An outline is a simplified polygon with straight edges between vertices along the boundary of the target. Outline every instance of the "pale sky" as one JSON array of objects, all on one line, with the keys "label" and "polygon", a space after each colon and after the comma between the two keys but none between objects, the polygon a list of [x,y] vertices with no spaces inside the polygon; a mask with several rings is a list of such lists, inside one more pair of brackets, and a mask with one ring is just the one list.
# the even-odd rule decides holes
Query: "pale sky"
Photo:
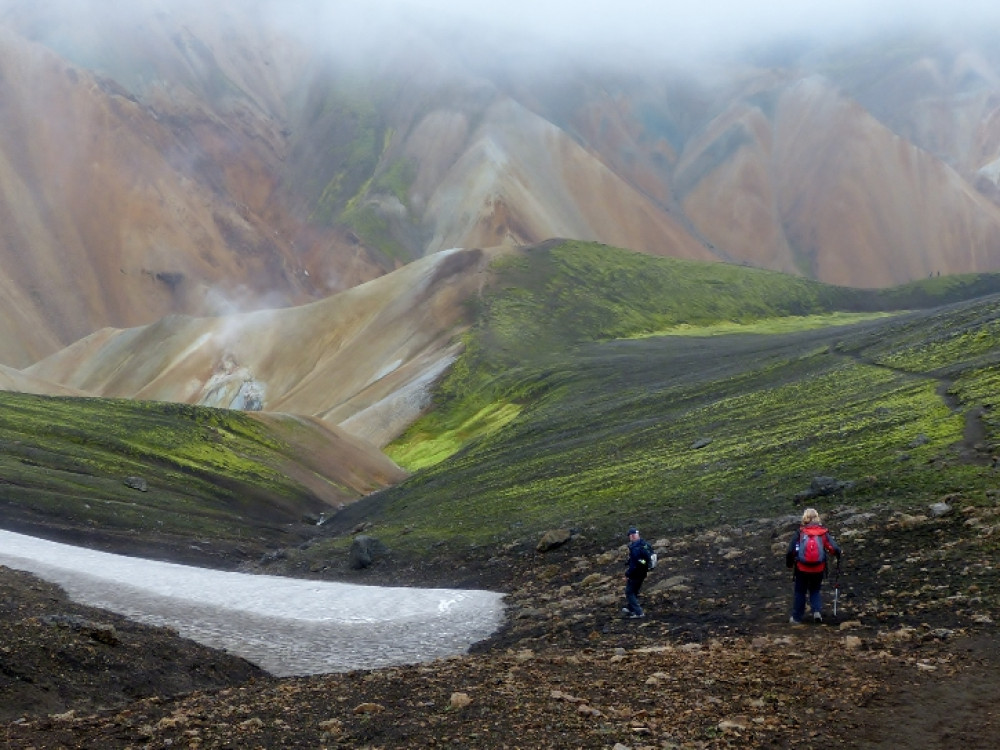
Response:
[{"label": "pale sky", "polygon": [[453,16],[472,27],[482,24],[501,33],[533,32],[555,44],[566,41],[577,45],[596,38],[633,45],[653,52],[664,51],[668,45],[680,50],[695,52],[725,49],[749,43],[758,44],[789,35],[817,35],[843,38],[855,33],[911,25],[938,30],[966,25],[976,29],[992,26],[1000,33],[1000,0],[838,0],[758,0],[752,3],[741,0],[509,0],[503,2],[481,3],[464,0],[390,0],[397,5],[418,8],[441,18]]}]

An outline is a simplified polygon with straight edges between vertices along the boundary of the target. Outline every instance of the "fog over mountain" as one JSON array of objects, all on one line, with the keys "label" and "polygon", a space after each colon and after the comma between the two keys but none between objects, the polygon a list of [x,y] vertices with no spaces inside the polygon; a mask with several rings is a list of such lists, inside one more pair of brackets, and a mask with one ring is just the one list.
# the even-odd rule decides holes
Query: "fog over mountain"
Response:
[{"label": "fog over mountain", "polygon": [[516,2],[492,6],[440,0],[381,0],[363,5],[312,0],[197,3],[186,0],[139,0],[135,3],[0,0],[0,364],[21,370],[104,328],[143,327],[174,313],[204,316],[300,305],[335,295],[445,249],[531,245],[556,236],[593,240],[646,253],[757,266],[846,285],[880,287],[933,275],[1000,269],[1000,61],[992,42],[1000,14],[991,3],[789,3]]},{"label": "fog over mountain", "polygon": [[557,55],[579,45],[592,46],[587,55],[600,55],[600,48],[610,49],[612,59],[618,52],[612,46],[622,44],[651,60],[659,58],[678,64],[703,64],[706,59],[746,55],[747,50],[774,43],[803,44],[837,43],[899,31],[963,34],[998,24],[1000,17],[996,4],[983,0],[966,0],[951,4],[933,0],[867,2],[863,0],[800,2],[793,0],[769,0],[752,4],[729,0],[709,0],[695,4],[676,1],[628,0],[621,2],[573,2],[569,0],[515,0],[501,5],[460,3],[456,0],[394,0],[391,5],[455,22],[454,34],[492,32],[501,35],[532,35],[555,47]]}]

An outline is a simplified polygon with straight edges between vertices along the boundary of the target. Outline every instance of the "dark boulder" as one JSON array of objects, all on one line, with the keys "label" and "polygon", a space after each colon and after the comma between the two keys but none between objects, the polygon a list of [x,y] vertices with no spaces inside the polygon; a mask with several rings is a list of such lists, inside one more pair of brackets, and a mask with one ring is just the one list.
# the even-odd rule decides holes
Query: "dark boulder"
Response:
[{"label": "dark boulder", "polygon": [[148,492],[148,483],[141,477],[133,476],[125,477],[124,484],[133,489],[143,492]]},{"label": "dark boulder", "polygon": [[359,535],[354,538],[349,551],[349,564],[352,569],[360,570],[371,566],[378,557],[385,555],[388,551],[387,547],[377,538],[366,535]]},{"label": "dark boulder", "polygon": [[797,493],[794,497],[795,504],[801,504],[816,498],[828,496],[843,492],[848,489],[854,486],[854,482],[848,481],[841,481],[832,477],[822,476],[817,476],[812,479],[809,489]]},{"label": "dark boulder", "polygon": [[572,537],[572,532],[567,529],[554,529],[546,532],[539,541],[536,548],[538,552],[546,552],[561,546],[569,541]]}]

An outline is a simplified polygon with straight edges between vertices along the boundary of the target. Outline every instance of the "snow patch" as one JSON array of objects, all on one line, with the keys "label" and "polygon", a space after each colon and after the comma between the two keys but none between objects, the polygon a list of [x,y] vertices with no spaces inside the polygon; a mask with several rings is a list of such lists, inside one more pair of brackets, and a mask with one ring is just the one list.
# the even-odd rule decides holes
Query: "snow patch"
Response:
[{"label": "snow patch", "polygon": [[94,551],[0,530],[0,564],[32,573],[61,586],[74,601],[110,610],[147,624],[172,627],[186,638],[234,653],[279,676],[300,675],[374,668],[432,660],[465,652],[471,644],[492,635],[503,619],[502,594],[488,591],[367,586],[213,570]]}]

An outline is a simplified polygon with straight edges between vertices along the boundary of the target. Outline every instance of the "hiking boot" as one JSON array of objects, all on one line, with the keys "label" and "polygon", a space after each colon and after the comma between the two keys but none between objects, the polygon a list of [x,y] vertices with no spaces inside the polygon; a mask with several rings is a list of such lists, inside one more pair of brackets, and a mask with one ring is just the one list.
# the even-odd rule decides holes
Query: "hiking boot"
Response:
[{"label": "hiking boot", "polygon": [[820,612],[814,612],[813,615],[813,621],[816,623],[822,623],[823,619],[822,616]]},{"label": "hiking boot", "polygon": [[789,618],[789,624],[794,625],[800,625],[802,624],[801,620],[797,619],[794,616]]},{"label": "hiking boot", "polygon": [[633,613],[629,615],[630,619],[634,619],[643,618],[645,614],[639,613]]},{"label": "hiking boot", "polygon": [[626,615],[630,615],[631,613],[631,609],[630,611],[627,607],[623,607],[621,610],[622,614]]}]

